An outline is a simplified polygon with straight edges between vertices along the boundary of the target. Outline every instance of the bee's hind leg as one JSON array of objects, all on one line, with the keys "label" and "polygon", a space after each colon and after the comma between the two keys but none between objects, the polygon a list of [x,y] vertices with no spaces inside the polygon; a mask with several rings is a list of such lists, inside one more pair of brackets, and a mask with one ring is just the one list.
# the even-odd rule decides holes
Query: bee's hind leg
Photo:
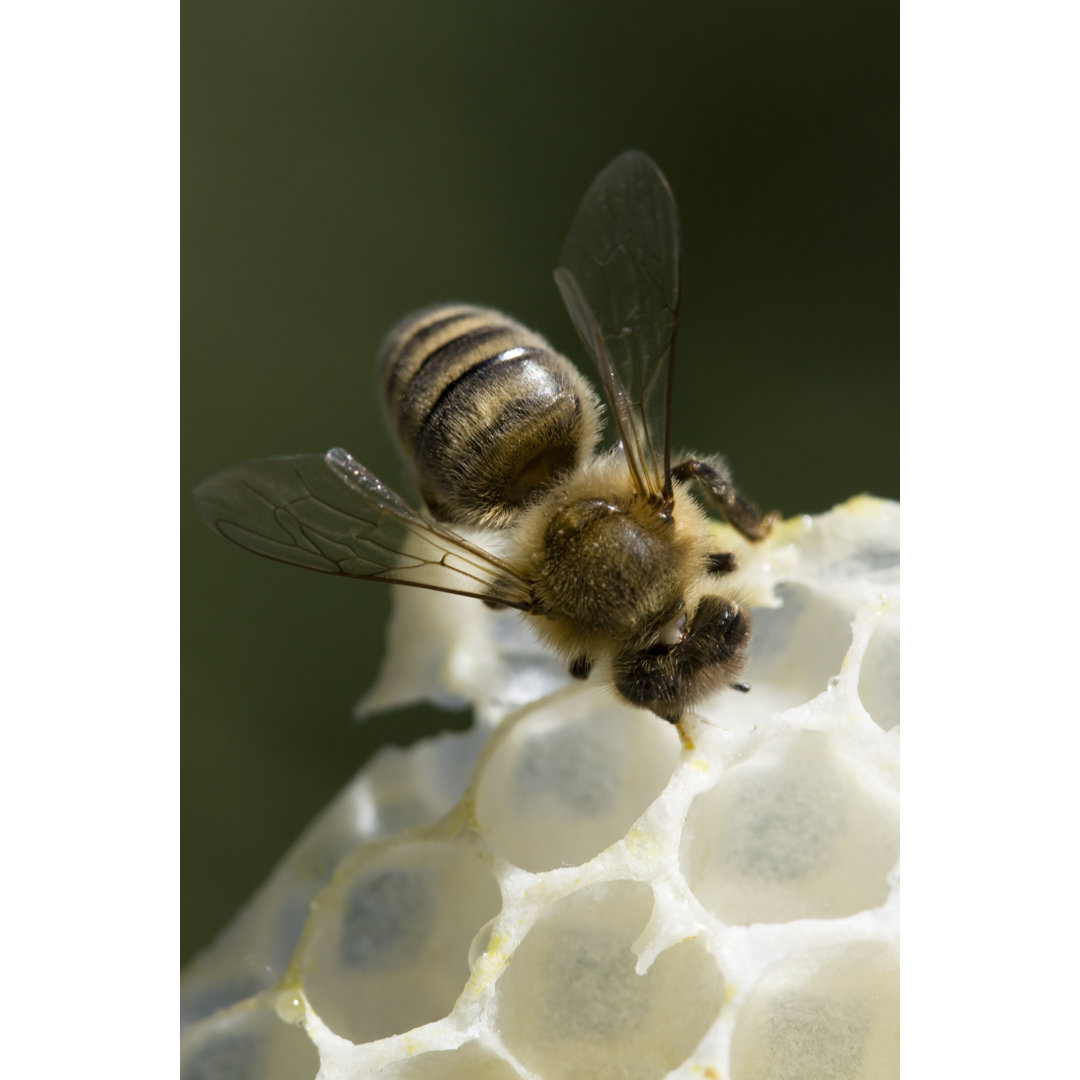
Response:
[{"label": "bee's hind leg", "polygon": [[[774,511],[763,515],[756,505],[742,496],[734,486],[726,464],[719,458],[699,459],[691,458],[673,468],[672,476],[679,481],[686,482],[692,479],[696,481],[708,504],[745,537],[752,541],[760,541],[768,536],[779,516]],[[730,568],[719,564],[710,566],[710,573],[723,573],[734,567],[733,560]],[[710,555],[710,564],[718,557]]]}]

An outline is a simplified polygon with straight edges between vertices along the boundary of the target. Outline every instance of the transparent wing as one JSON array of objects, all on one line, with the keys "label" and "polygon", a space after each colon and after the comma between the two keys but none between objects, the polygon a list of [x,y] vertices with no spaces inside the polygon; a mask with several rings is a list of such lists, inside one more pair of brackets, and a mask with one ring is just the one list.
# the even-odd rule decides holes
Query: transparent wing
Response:
[{"label": "transparent wing", "polygon": [[482,599],[525,610],[531,606],[529,584],[505,562],[413,509],[344,450],[337,448],[324,455],[310,454],[262,459],[232,467],[199,484],[194,493],[196,507],[203,520],[227,539],[246,549],[269,558],[324,573],[428,588]]},{"label": "transparent wing", "polygon": [[596,362],[631,472],[642,495],[671,495],[670,465],[670,401],[672,369],[680,298],[680,228],[673,194],[657,165],[642,152],[630,151],[621,154],[598,175],[582,200],[574,218],[554,276],[580,338]]}]

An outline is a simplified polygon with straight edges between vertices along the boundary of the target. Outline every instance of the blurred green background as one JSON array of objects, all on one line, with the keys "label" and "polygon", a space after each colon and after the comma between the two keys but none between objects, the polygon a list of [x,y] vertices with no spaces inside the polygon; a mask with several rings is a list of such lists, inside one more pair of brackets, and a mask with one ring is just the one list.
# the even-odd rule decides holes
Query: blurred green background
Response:
[{"label": "blurred green background", "polygon": [[349,712],[379,663],[389,590],[284,568],[229,547],[198,522],[188,493],[201,478],[243,458],[344,446],[393,485],[402,475],[374,395],[373,356],[384,332],[404,313],[437,300],[460,299],[496,306],[538,329],[573,358],[582,356],[550,275],[576,204],[597,171],[626,146],[643,148],[661,164],[677,194],[684,230],[684,295],[674,413],[675,445],[726,453],[743,490],[762,505],[791,513],[823,510],[857,492],[899,495],[898,246],[898,21],[895,6],[858,0],[757,3],[533,2],[375,3],[358,0],[187,0],[182,7],[183,93],[182,252],[182,956],[188,958],[226,924],[290,844],[378,746],[465,720],[414,710],[355,725]]}]

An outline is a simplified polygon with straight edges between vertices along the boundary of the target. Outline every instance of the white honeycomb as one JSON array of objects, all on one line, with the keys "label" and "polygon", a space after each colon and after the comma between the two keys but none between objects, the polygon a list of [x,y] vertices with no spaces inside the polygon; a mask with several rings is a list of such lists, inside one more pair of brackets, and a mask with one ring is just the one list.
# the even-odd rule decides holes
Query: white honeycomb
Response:
[{"label": "white honeycomb", "polygon": [[820,517],[790,519],[764,544],[748,546],[719,525],[720,545],[738,554],[737,589],[755,608],[747,694],[721,694],[678,730],[652,715],[617,705],[599,673],[586,683],[572,682],[514,614],[422,590],[397,590],[387,663],[364,707],[370,712],[421,699],[474,706],[474,728],[379,753],[301,839],[235,924],[184,973],[182,1080],[515,1080],[706,1078],[729,1080],[886,1080],[899,1075],[898,871],[899,667],[899,506],[862,496]]}]

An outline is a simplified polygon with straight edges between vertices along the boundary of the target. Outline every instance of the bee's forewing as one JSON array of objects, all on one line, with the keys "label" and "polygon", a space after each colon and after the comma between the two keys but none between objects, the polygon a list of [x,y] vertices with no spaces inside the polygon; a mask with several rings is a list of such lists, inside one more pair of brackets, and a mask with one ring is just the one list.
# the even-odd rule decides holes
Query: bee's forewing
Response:
[{"label": "bee's forewing", "polygon": [[681,246],[679,221],[675,201],[666,179],[651,158],[636,150],[622,153],[597,176],[579,205],[562,252],[555,279],[580,337],[597,364],[632,475],[643,494],[670,494],[670,407],[671,379],[681,291],[680,276]]},{"label": "bee's forewing", "polygon": [[323,573],[415,586],[475,597],[522,609],[530,605],[529,585],[507,563],[412,508],[402,498],[340,448],[323,455],[305,454],[256,460],[229,468],[198,485],[194,494],[199,515],[227,540],[262,556]]}]

